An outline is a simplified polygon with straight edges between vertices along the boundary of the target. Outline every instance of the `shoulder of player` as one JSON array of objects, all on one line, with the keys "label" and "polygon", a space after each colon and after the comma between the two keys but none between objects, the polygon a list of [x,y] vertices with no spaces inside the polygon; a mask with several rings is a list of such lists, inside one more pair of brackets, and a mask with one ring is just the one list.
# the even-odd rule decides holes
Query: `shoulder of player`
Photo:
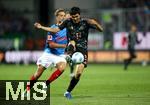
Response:
[{"label": "shoulder of player", "polygon": [[69,17],[67,20],[66,18],[63,22],[63,23],[66,22],[70,22],[71,20]]},{"label": "shoulder of player", "polygon": [[87,18],[83,18],[82,17],[81,22],[85,22],[89,24],[91,23],[89,22],[95,19]]},{"label": "shoulder of player", "polygon": [[90,19],[88,18],[81,18],[81,21],[86,22]]}]

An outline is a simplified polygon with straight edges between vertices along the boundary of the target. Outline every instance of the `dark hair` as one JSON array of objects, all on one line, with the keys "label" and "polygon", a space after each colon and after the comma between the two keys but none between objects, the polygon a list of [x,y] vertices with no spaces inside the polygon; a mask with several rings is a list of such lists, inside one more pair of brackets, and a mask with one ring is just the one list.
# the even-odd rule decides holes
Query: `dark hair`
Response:
[{"label": "dark hair", "polygon": [[70,15],[72,15],[79,14],[80,16],[80,8],[78,7],[72,7],[70,11]]}]

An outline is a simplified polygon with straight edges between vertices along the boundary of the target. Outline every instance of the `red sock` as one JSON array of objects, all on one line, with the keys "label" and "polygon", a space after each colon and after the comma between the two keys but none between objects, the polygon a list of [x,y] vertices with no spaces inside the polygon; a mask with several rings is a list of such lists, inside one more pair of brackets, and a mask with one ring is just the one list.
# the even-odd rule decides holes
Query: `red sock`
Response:
[{"label": "red sock", "polygon": [[36,80],[33,74],[31,78],[30,77],[30,82],[32,80]]},{"label": "red sock", "polygon": [[54,72],[53,73],[46,82],[47,87],[52,81],[53,81],[59,77],[62,73],[62,71],[61,71],[58,69]]},{"label": "red sock", "polygon": [[31,89],[36,81],[36,79],[33,74],[31,78],[30,77],[30,82],[31,83],[27,84],[26,90],[27,88],[27,91]]},{"label": "red sock", "polygon": [[29,91],[30,91],[30,83],[27,83],[27,85],[26,90]]}]

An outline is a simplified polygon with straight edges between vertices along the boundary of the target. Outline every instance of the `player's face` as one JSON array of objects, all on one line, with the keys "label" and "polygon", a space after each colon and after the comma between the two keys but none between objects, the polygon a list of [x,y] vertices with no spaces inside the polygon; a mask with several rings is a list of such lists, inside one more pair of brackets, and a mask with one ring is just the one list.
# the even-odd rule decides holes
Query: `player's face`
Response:
[{"label": "player's face", "polygon": [[80,21],[80,15],[78,14],[74,14],[76,15],[71,15],[71,19],[72,19],[74,23],[79,23]]},{"label": "player's face", "polygon": [[57,23],[61,23],[65,18],[65,13],[63,12],[59,12],[56,18]]}]

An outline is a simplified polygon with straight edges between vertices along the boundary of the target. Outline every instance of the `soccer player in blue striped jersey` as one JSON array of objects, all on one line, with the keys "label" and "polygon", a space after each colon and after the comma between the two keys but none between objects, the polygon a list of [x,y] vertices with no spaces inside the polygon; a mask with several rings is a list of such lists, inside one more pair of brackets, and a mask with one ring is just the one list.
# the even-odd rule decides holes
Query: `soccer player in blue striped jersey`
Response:
[{"label": "soccer player in blue striped jersey", "polygon": [[[66,29],[64,29],[58,32],[54,35],[52,34],[54,33],[49,32],[48,31],[46,44],[44,52],[49,53],[55,54],[56,55],[60,55],[65,53],[65,47],[67,46],[63,46],[67,44]],[[58,27],[58,24],[55,24],[49,27],[54,28]],[[48,47],[50,46],[51,48]],[[54,49],[53,47],[54,45]],[[50,42],[50,45],[49,44]]]},{"label": "soccer player in blue striped jersey", "polygon": [[[67,29],[64,29],[60,31],[54,34],[55,33],[48,32],[46,41],[46,45],[44,51],[44,52],[41,57],[37,60],[37,70],[32,76],[30,80],[30,84],[27,87],[27,91],[31,89],[36,81],[41,76],[45,69],[52,66],[53,67],[55,67],[55,70],[51,75],[46,81],[46,85],[48,86],[51,82],[57,79],[63,72],[66,67],[66,61],[64,55],[63,57],[67,43],[66,30]],[[65,18],[65,13],[64,9],[57,9],[55,13],[56,19],[56,24],[52,25],[51,28],[57,28],[60,23],[61,25],[62,20],[66,19]],[[25,94],[27,93],[26,91]]]}]

